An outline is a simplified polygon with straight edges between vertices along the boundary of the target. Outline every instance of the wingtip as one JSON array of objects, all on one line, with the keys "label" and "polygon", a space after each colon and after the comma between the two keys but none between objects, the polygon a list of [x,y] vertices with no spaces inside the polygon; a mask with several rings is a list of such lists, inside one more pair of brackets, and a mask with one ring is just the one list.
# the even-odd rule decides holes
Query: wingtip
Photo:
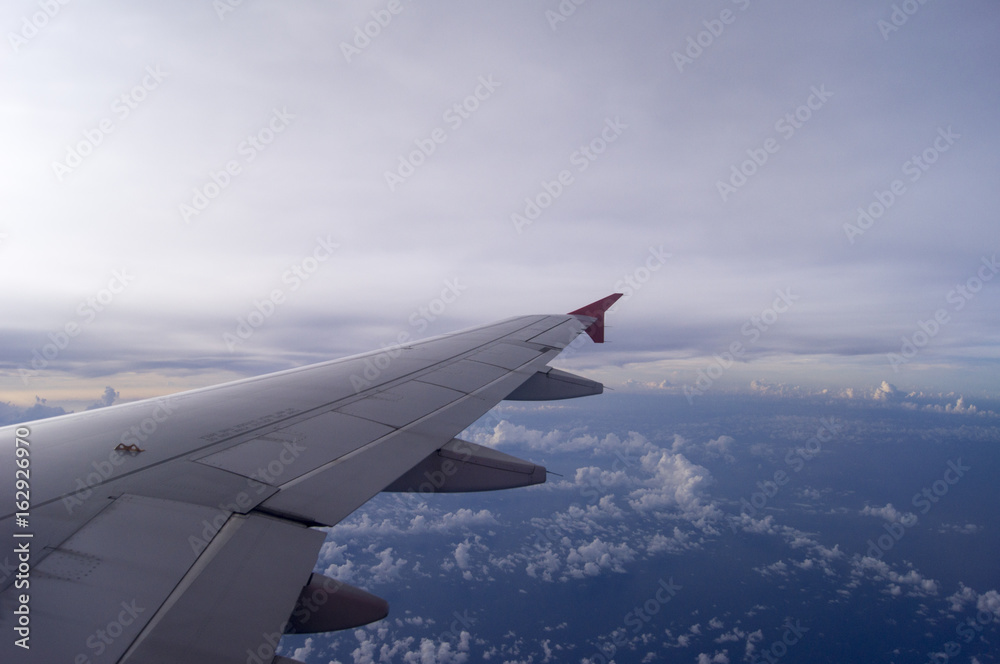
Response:
[{"label": "wingtip", "polygon": [[624,295],[621,293],[614,293],[571,312],[568,315],[584,316],[596,319],[585,330],[595,343],[604,343],[604,317],[607,310]]},{"label": "wingtip", "polygon": [[619,299],[624,295],[621,293],[615,293],[570,312],[569,315],[581,315],[593,317],[599,317],[605,312]]}]

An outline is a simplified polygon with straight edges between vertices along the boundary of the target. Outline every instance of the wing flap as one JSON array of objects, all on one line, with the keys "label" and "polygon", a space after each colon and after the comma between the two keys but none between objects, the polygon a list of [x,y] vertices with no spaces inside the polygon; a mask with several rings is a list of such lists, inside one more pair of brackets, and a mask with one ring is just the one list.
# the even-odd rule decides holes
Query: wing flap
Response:
[{"label": "wing flap", "polygon": [[[326,525],[334,525],[435,451],[488,411],[536,370],[532,366],[521,371],[510,372],[471,394],[457,400],[407,426],[318,468],[282,486],[280,491],[262,503],[263,508],[286,517]],[[546,354],[529,364],[544,363],[551,354]]]},{"label": "wing flap", "polygon": [[188,664],[242,664],[255,658],[270,663],[282,635],[288,627],[288,618],[309,578],[325,536],[323,532],[258,514],[231,516],[190,570],[155,614],[121,660],[121,664],[158,664],[162,662],[184,662]]},{"label": "wing flap", "polygon": [[273,486],[286,483],[320,466],[393,431],[391,426],[339,412],[326,412],[199,458],[197,462],[234,473]]},{"label": "wing flap", "polygon": [[505,398],[506,400],[521,401],[558,400],[601,394],[603,390],[603,384],[589,379],[556,369],[550,368],[537,372]]},{"label": "wing flap", "polygon": [[444,493],[486,491],[527,486],[546,482],[546,468],[498,451],[456,438],[426,458],[386,488],[387,492]]},{"label": "wing flap", "polygon": [[[196,537],[220,514],[218,509],[160,499],[125,495],[115,500],[68,539],[53,550],[32,569],[28,589],[9,588],[2,594],[3,614],[0,621],[6,629],[17,595],[24,593],[30,597],[32,631],[29,651],[16,650],[2,661],[40,662],[75,661],[77,654],[108,661],[117,661],[153,614],[199,557],[189,542],[191,535]],[[10,646],[12,639],[4,639],[4,647]]]}]

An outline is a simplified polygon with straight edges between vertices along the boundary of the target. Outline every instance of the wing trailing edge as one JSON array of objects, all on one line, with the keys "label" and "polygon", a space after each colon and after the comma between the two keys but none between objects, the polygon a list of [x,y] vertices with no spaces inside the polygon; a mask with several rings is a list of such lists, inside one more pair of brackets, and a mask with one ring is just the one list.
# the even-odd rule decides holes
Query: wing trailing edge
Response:
[{"label": "wing trailing edge", "polygon": [[446,493],[488,491],[528,486],[546,482],[546,468],[496,450],[456,438],[434,452],[383,490],[389,492]]},{"label": "wing trailing edge", "polygon": [[524,383],[508,395],[504,400],[519,401],[529,401],[560,400],[595,395],[603,393],[603,384],[568,372],[552,368],[537,372]]}]

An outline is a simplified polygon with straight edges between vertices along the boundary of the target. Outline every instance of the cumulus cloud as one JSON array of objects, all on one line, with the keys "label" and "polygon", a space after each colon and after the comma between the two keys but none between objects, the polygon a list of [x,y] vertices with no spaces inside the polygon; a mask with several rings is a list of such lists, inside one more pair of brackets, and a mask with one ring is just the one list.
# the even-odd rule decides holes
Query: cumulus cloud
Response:
[{"label": "cumulus cloud", "polygon": [[981,531],[983,527],[970,523],[963,524],[942,524],[938,532],[945,533],[950,533],[966,535],[973,535]]},{"label": "cumulus cloud", "polygon": [[994,589],[981,594],[960,582],[959,590],[947,598],[952,612],[959,612],[971,607],[987,616],[992,616],[992,622],[1000,622],[1000,592]]},{"label": "cumulus cloud", "polygon": [[635,551],[626,544],[612,544],[595,537],[591,542],[582,545],[571,549],[565,558],[566,574],[571,577],[579,579],[588,576],[597,576],[603,569],[621,573],[625,572],[624,564],[632,561],[636,555]]},{"label": "cumulus cloud", "polygon": [[722,435],[715,439],[708,441],[705,445],[705,449],[709,456],[721,458],[730,464],[736,461],[735,456],[731,453],[736,442],[734,438],[726,435]]},{"label": "cumulus cloud", "polygon": [[87,407],[86,410],[91,410],[105,407],[113,405],[117,401],[121,394],[108,385],[104,392],[97,402]]},{"label": "cumulus cloud", "polygon": [[637,455],[657,448],[647,438],[637,432],[630,432],[624,439],[613,433],[598,437],[581,430],[565,431],[557,429],[545,432],[513,424],[506,420],[501,420],[490,429],[474,431],[467,437],[471,442],[492,447],[519,445],[545,453],[567,453],[588,451],[594,454],[612,454]]},{"label": "cumulus cloud", "polygon": [[901,394],[895,385],[891,384],[886,381],[882,381],[881,385],[874,391],[873,398],[874,400],[882,402],[895,402],[900,398]]},{"label": "cumulus cloud", "polygon": [[386,583],[398,579],[401,571],[407,563],[405,559],[393,557],[393,547],[389,547],[375,554],[379,560],[378,564],[371,566],[370,571],[373,583]]},{"label": "cumulus cloud", "polygon": [[301,661],[305,661],[313,653],[314,649],[313,645],[315,640],[311,637],[306,639],[304,646],[295,649],[292,654],[291,658]]},{"label": "cumulus cloud", "polygon": [[887,583],[890,593],[893,585],[900,586],[900,590],[907,589],[907,595],[915,597],[922,597],[938,595],[940,584],[935,580],[925,577],[912,568],[905,573],[901,574],[892,569],[886,562],[869,556],[863,556],[852,561],[853,569],[852,574],[856,576],[870,575],[877,579]]},{"label": "cumulus cloud", "polygon": [[457,545],[453,554],[456,563],[459,569],[466,570],[470,567],[470,551],[472,546],[468,539]]},{"label": "cumulus cloud", "polygon": [[385,662],[401,661],[405,664],[464,664],[469,661],[469,652],[472,639],[470,633],[464,630],[456,634],[447,632],[435,639],[423,638],[418,641],[413,635],[401,639],[382,621],[381,623],[354,630],[353,634],[358,646],[350,653],[354,664],[375,664]]},{"label": "cumulus cloud", "polygon": [[[370,537],[376,535],[407,535],[444,532],[467,529],[475,529],[499,524],[496,518],[489,509],[474,510],[461,508],[453,512],[442,513],[429,507],[425,504],[420,504],[407,511],[400,506],[390,515],[376,521],[368,512],[361,513],[329,530],[339,538],[350,537]],[[412,517],[413,511],[418,511]]]},{"label": "cumulus cloud", "polygon": [[68,413],[65,409],[59,406],[47,406],[47,399],[35,396],[35,403],[31,407],[21,408],[9,402],[0,402],[0,426],[15,424],[49,418]]},{"label": "cumulus cloud", "polygon": [[763,640],[763,633],[761,629],[759,629],[751,633],[747,634],[745,645],[745,659],[751,659],[756,649],[756,644]]},{"label": "cumulus cloud", "polygon": [[961,611],[966,605],[977,602],[978,597],[978,593],[973,589],[960,582],[960,589],[946,599],[950,604],[950,610],[954,612]]},{"label": "cumulus cloud", "polygon": [[561,568],[563,562],[557,553],[551,549],[547,549],[538,553],[526,566],[526,571],[528,575],[534,578],[541,578],[546,581],[552,582]]},{"label": "cumulus cloud", "polygon": [[881,518],[892,523],[900,523],[907,526],[913,525],[917,520],[917,516],[909,512],[901,512],[890,503],[887,503],[884,507],[879,507],[865,506],[860,513],[866,516],[873,516]]},{"label": "cumulus cloud", "polygon": [[655,533],[649,540],[646,545],[646,550],[648,554],[653,554],[665,552],[672,553],[678,553],[694,547],[694,543],[690,541],[689,535],[675,526],[673,530],[673,537],[668,537],[660,533]]},{"label": "cumulus cloud", "polygon": [[780,560],[776,562],[766,566],[754,568],[755,571],[765,576],[772,575],[783,576],[787,576],[789,571],[788,565],[783,561]]},{"label": "cumulus cloud", "polygon": [[979,596],[977,600],[977,611],[993,613],[993,622],[1000,622],[1000,593],[995,590],[991,590]]},{"label": "cumulus cloud", "polygon": [[778,383],[771,383],[761,380],[752,380],[749,385],[750,392],[760,395],[771,396],[802,396],[808,394],[808,390],[804,390],[801,386]]},{"label": "cumulus cloud", "polygon": [[721,512],[713,505],[702,502],[705,489],[713,483],[712,475],[706,468],[692,463],[682,454],[673,454],[664,450],[650,452],[641,458],[641,466],[651,477],[639,482],[639,486],[629,494],[629,505],[637,511],[643,512],[655,510],[674,509],[680,510],[685,517],[703,528],[710,528],[708,521],[720,518]]},{"label": "cumulus cloud", "polygon": [[319,556],[319,562],[326,566],[323,572],[326,575],[338,580],[349,583],[353,581],[356,575],[356,569],[353,560],[346,557],[345,553],[347,549],[347,545],[338,545],[333,541],[327,541],[322,545]]},{"label": "cumulus cloud", "polygon": [[965,398],[960,395],[954,403],[936,404],[925,404],[922,406],[912,402],[904,402],[903,405],[912,409],[919,409],[925,411],[932,412],[967,415],[977,415],[991,417],[997,416],[997,413],[991,410],[984,410],[980,409],[975,405],[966,403]]},{"label": "cumulus cloud", "polygon": [[403,661],[407,664],[463,664],[469,660],[469,650],[470,636],[468,632],[462,632],[458,643],[453,646],[451,642],[445,641],[438,643],[429,639],[422,639],[417,651],[407,652],[403,657]]}]

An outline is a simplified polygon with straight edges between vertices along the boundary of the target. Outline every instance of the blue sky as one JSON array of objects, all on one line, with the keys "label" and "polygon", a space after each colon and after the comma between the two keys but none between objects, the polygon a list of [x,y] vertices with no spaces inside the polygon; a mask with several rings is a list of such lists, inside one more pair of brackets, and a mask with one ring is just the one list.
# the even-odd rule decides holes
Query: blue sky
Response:
[{"label": "blue sky", "polygon": [[0,325],[0,400],[27,407],[38,396],[76,410],[98,400],[109,384],[131,400],[298,365],[518,314],[565,312],[617,290],[627,295],[611,315],[610,344],[560,361],[620,389],[680,393],[709,384],[712,391],[763,389],[873,395],[884,380],[904,391],[984,398],[997,395],[998,296],[995,179],[998,164],[996,3],[764,3],[756,1],[612,4],[533,3],[211,3],[43,4],[7,2],[0,17],[4,28],[0,248],[5,314]]}]

